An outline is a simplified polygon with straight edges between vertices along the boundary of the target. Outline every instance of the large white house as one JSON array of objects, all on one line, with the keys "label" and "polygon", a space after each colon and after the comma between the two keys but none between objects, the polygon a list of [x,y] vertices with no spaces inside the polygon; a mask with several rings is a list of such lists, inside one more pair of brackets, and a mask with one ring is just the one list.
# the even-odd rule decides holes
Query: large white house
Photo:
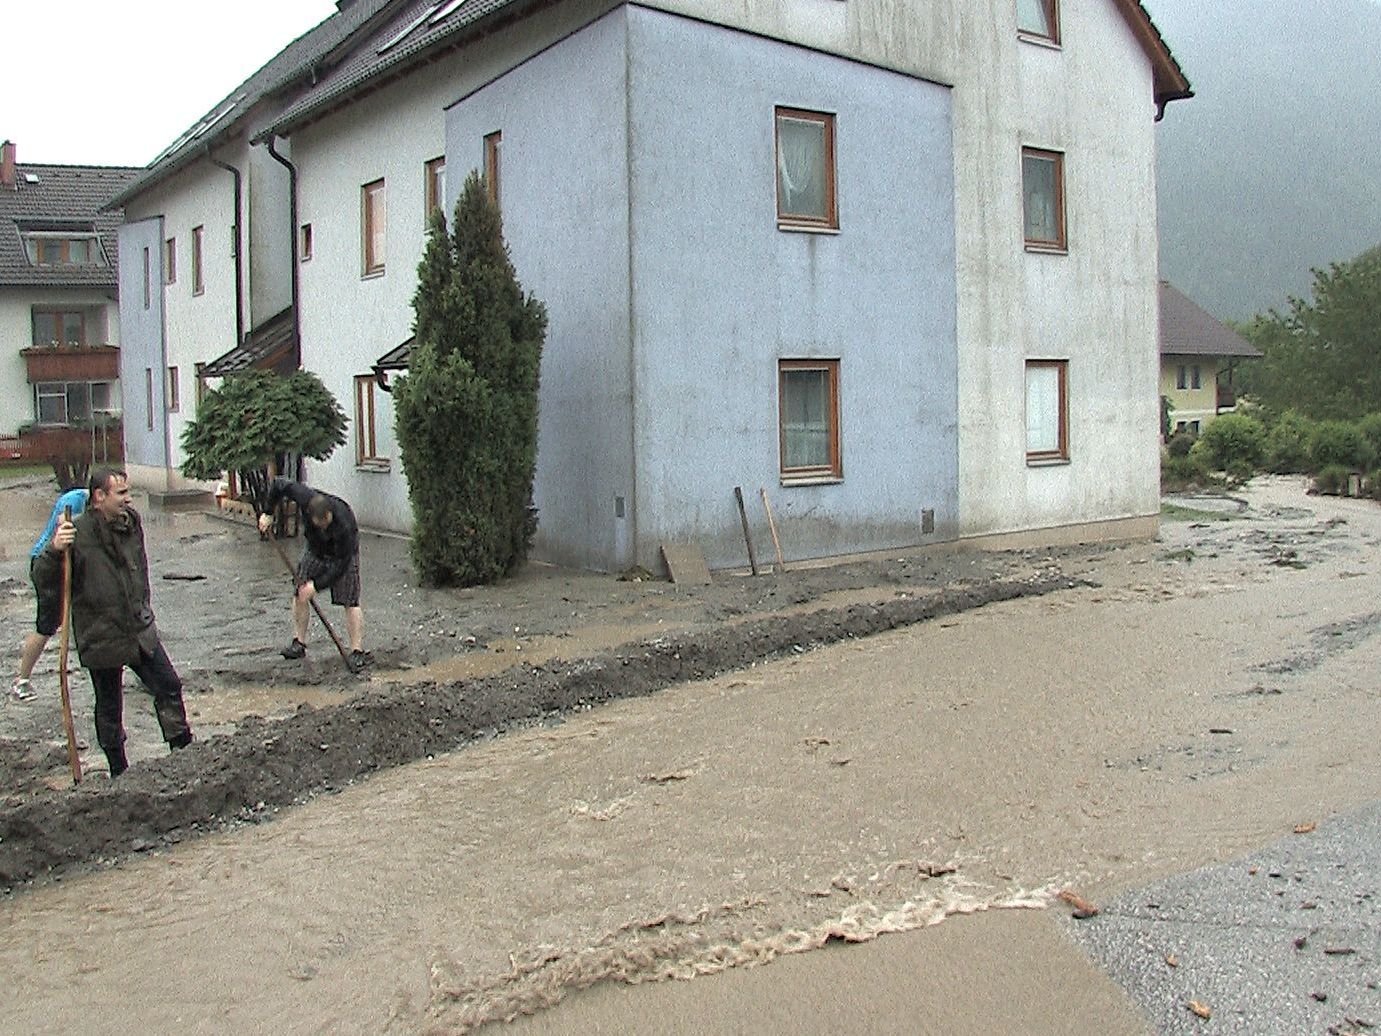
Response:
[{"label": "large white house", "polygon": [[[695,541],[713,567],[743,563],[744,545],[733,488],[743,487],[760,537],[768,534],[756,491],[766,488],[790,559],[939,541],[1030,543],[1152,535],[1158,515],[1157,323],[1154,122],[1189,86],[1142,5],[1134,0],[942,0],[763,0],[754,3],[477,0],[340,0],[338,11],[222,102],[124,193],[123,254],[148,254],[154,295],[176,251],[177,276],[145,310],[138,262],[121,270],[125,377],[147,377],[147,394],[126,393],[127,454],[138,476],[173,486],[189,375],[295,361],[319,373],[353,416],[353,446],[310,468],[308,480],[350,499],[365,526],[407,531],[410,515],[386,386],[405,359],[427,212],[453,203],[469,169],[486,173],[520,280],[548,306],[535,501],[541,512],[535,557],[596,568],[657,567],[662,542]],[[158,386],[182,382],[176,412]],[[199,280],[188,284],[188,250],[199,257]]]}]

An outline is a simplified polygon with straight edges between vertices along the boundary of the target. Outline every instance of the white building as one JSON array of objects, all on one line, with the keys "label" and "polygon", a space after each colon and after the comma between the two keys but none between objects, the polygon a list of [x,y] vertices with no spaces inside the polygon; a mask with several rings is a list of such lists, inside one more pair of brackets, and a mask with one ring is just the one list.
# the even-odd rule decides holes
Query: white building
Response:
[{"label": "white building", "polygon": [[[301,364],[318,372],[355,418],[354,446],[311,468],[310,480],[351,500],[364,524],[406,531],[410,519],[388,402],[373,369],[408,340],[426,213],[439,195],[452,204],[467,170],[483,168],[497,186],[510,251],[523,286],[547,303],[551,321],[543,362],[535,556],[598,568],[656,567],[660,542],[694,539],[713,566],[743,562],[734,486],[769,489],[788,557],[820,556],[940,540],[1030,542],[1151,535],[1158,515],[1157,320],[1154,118],[1189,86],[1141,5],[1131,0],[910,3],[783,0],[735,6],[712,3],[355,1],[292,46],[315,56],[258,99],[212,153],[242,169],[260,162],[265,188],[253,190],[263,236],[247,235],[251,271],[261,248],[285,252],[295,226]],[[183,208],[230,222],[211,168],[196,151],[174,176],[153,169],[123,200],[131,214],[170,223]],[[293,298],[284,262],[265,261],[251,277],[277,296],[249,325]],[[197,349],[167,303],[165,365],[186,368]],[[166,457],[176,463],[175,417],[165,425]],[[133,335],[126,284],[126,343]]]}]

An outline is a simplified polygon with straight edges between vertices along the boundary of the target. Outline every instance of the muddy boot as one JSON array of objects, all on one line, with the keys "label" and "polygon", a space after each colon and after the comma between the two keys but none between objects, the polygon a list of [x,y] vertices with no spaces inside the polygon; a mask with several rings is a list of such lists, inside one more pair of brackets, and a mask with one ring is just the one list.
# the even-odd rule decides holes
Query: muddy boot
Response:
[{"label": "muddy boot", "polygon": [[105,753],[108,761],[110,776],[113,779],[119,776],[128,769],[128,762],[123,747],[121,747],[112,752],[108,750]]},{"label": "muddy boot", "polygon": [[355,650],[350,653],[346,660],[347,666],[350,672],[354,674],[360,674],[372,661],[372,656],[367,652],[360,650]]},{"label": "muddy boot", "polygon": [[191,744],[193,740],[192,732],[188,731],[178,735],[168,741],[170,750],[176,750],[184,748]]},{"label": "muddy boot", "polygon": [[288,646],[280,651],[283,658],[290,660],[295,660],[305,657],[306,651],[306,646],[301,641],[294,637]]}]

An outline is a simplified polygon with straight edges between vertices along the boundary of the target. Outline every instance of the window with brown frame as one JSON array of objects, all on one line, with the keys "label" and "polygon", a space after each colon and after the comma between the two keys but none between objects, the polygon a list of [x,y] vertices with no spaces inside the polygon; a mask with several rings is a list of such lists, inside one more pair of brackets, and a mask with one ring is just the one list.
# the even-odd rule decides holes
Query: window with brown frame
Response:
[{"label": "window with brown frame", "polygon": [[1029,463],[1068,461],[1069,457],[1068,424],[1068,360],[1027,360],[1026,365],[1026,458]]},{"label": "window with brown frame", "polygon": [[778,107],[775,112],[777,218],[779,227],[807,229],[838,229],[835,172],[835,123],[833,114]]},{"label": "window with brown frame", "polygon": [[146,408],[146,430],[154,430],[154,373],[152,368],[145,368]]},{"label": "window with brown frame", "polygon": [[146,310],[150,309],[151,303],[151,250],[146,246],[143,250],[143,308]]},{"label": "window with brown frame", "polygon": [[780,469],[782,482],[834,480],[842,478],[839,401],[839,359],[783,359],[778,361],[779,377],[779,429]]},{"label": "window with brown frame", "polygon": [[433,212],[443,207],[445,203],[445,156],[432,159],[425,163],[424,173],[425,181],[425,216],[429,221]]},{"label": "window with brown frame", "polygon": [[368,277],[382,274],[385,270],[386,210],[385,203],[385,182],[383,178],[361,186],[362,275]]},{"label": "window with brown frame", "polygon": [[354,380],[355,394],[355,429],[356,465],[363,467],[387,467],[389,458],[382,454],[379,445],[379,429],[377,421],[376,395],[379,390],[377,380],[374,375],[356,375]]},{"label": "window with brown frame", "polygon": [[1024,240],[1027,247],[1034,250],[1065,251],[1067,247],[1064,195],[1064,154],[1054,151],[1025,147],[1022,150],[1022,175],[1024,222]]},{"label": "window with brown frame", "polygon": [[1060,42],[1058,0],[1017,0],[1017,17],[1019,36],[1046,41],[1057,44]]},{"label": "window with brown frame", "polygon": [[192,295],[202,295],[205,289],[203,275],[204,233],[204,226],[197,226],[192,229],[192,253],[191,257],[192,269]]},{"label": "window with brown frame", "polygon": [[52,346],[83,346],[87,343],[85,314],[80,311],[70,311],[34,309],[32,313],[33,333],[32,344],[39,347]]},{"label": "window with brown frame", "polygon": [[313,229],[312,224],[306,223],[301,225],[299,232],[299,258],[301,262],[309,261],[313,255]]},{"label": "window with brown frame", "polygon": [[175,365],[170,365],[167,370],[168,381],[167,386],[167,396],[166,403],[168,412],[172,413],[179,412],[180,408],[179,368]]},{"label": "window with brown frame", "polygon": [[499,130],[484,136],[484,180],[488,198],[496,208],[501,207],[501,156],[502,134]]},{"label": "window with brown frame", "polygon": [[31,232],[24,235],[26,255],[31,265],[40,266],[80,266],[105,265],[104,255],[94,234],[74,237],[42,232]]},{"label": "window with brown frame", "polygon": [[176,238],[168,238],[164,243],[163,259],[164,273],[164,283],[170,285],[176,283]]},{"label": "window with brown frame", "polygon": [[205,396],[207,388],[206,378],[204,372],[207,362],[196,362],[194,368],[194,406],[199,410],[201,403]]}]

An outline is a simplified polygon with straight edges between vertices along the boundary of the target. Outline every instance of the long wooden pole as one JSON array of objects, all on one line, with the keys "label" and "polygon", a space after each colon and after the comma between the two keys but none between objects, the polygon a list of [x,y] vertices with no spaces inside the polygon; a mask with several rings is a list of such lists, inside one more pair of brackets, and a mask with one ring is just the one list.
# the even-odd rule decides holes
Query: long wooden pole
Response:
[{"label": "long wooden pole", "polygon": [[771,535],[775,549],[777,562],[777,568],[779,572],[786,572],[786,566],[773,514],[765,488],[760,488],[760,494],[768,521]]},{"label": "long wooden pole", "polygon": [[[312,598],[309,603],[324,626],[349,669],[350,663],[349,656],[342,642],[316,600]],[[270,531],[269,538],[288,571],[296,579],[296,570],[282,547]]]},{"label": "long wooden pole", "polygon": [[[72,546],[63,552],[61,615],[61,628],[59,654],[59,684],[64,726],[67,741],[69,761],[74,784],[80,783],[82,776],[81,763],[77,748],[69,687],[68,664],[71,616]],[[70,524],[73,510],[68,505],[64,510],[64,520]]]},{"label": "long wooden pole", "polygon": [[751,538],[741,487],[735,486],[734,491],[748,553],[752,573],[755,577],[760,574]]}]

